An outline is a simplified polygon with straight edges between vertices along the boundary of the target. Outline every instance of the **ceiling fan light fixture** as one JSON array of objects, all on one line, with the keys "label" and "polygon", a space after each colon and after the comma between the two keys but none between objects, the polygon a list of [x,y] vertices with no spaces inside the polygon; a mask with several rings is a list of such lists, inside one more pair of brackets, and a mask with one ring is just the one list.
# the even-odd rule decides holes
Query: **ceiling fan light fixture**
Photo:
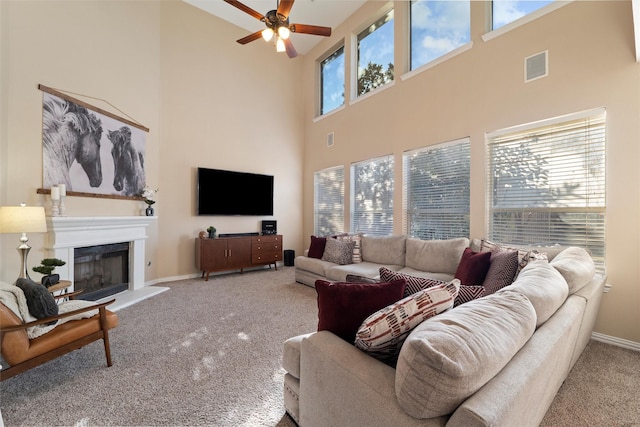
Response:
[{"label": "ceiling fan light fixture", "polygon": [[266,28],[266,29],[262,31],[262,36],[264,40],[268,42],[269,41],[271,40],[274,34],[274,31],[270,28]]},{"label": "ceiling fan light fixture", "polygon": [[276,51],[279,52],[285,52],[286,50],[286,48],[283,39],[279,37],[277,37],[276,46]]},{"label": "ceiling fan light fixture", "polygon": [[289,38],[290,35],[290,31],[288,27],[284,26],[280,26],[278,29],[278,35],[279,35],[281,39],[285,40]]}]

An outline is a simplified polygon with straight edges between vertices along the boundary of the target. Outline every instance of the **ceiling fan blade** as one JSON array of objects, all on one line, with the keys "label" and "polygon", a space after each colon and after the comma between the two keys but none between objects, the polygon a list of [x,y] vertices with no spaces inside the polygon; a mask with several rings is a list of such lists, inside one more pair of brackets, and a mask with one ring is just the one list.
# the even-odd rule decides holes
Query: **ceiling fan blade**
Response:
[{"label": "ceiling fan blade", "polygon": [[293,45],[290,39],[289,38],[284,40],[286,51],[287,54],[290,59],[295,57],[298,55],[296,50]]},{"label": "ceiling fan blade", "polygon": [[286,19],[289,15],[290,11],[293,6],[295,0],[280,0],[277,11],[277,14],[284,16]]},{"label": "ceiling fan blade", "polygon": [[257,19],[261,21],[264,19],[264,15],[245,5],[239,1],[235,0],[224,0],[224,1],[233,6],[241,10]]},{"label": "ceiling fan blade", "polygon": [[313,25],[297,24],[293,24],[289,27],[292,32],[306,34],[325,36],[330,36],[332,31],[330,27],[317,26]]},{"label": "ceiling fan blade", "polygon": [[238,43],[243,44],[243,45],[256,40],[262,37],[262,31],[258,31],[242,38],[237,40]]}]

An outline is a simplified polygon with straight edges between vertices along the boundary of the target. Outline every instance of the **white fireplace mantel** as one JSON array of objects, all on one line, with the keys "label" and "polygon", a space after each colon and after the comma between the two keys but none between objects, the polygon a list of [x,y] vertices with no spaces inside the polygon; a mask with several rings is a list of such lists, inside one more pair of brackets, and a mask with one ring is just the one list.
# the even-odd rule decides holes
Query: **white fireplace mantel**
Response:
[{"label": "white fireplace mantel", "polygon": [[129,259],[129,291],[141,289],[145,286],[145,242],[147,238],[146,229],[157,217],[139,216],[119,216],[117,217],[47,217],[48,230],[46,244],[47,250],[55,257],[65,261],[66,265],[55,269],[61,278],[73,281],[74,269],[74,248],[126,242],[130,242]]}]

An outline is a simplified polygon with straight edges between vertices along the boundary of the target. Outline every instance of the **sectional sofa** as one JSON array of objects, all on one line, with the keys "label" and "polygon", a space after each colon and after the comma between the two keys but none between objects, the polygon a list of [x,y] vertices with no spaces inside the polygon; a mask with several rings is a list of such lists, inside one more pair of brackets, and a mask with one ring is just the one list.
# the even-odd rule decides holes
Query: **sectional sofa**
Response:
[{"label": "sectional sofa", "polygon": [[[562,383],[590,340],[606,278],[597,274],[592,259],[583,248],[539,248],[538,253],[546,253],[546,259],[531,259],[520,271],[512,283],[488,295],[461,304],[425,320],[410,331],[402,345],[396,363],[391,366],[327,330],[294,337],[285,342],[283,355],[285,408],[301,427],[391,425],[414,426],[538,426]],[[296,281],[309,285],[315,280],[343,281],[350,274],[376,279],[381,267],[421,277],[452,280],[466,247],[478,252],[493,250],[478,240],[422,241],[401,236],[370,238],[364,236],[360,240],[359,262],[342,264],[305,256],[296,258]],[[520,249],[519,262],[532,249]]]}]

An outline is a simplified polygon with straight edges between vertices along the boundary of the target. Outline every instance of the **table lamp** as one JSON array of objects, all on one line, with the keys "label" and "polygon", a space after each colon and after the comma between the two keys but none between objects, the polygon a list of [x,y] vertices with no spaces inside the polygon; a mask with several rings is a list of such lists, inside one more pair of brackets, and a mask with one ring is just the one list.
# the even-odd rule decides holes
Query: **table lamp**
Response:
[{"label": "table lamp", "polygon": [[24,203],[19,206],[0,206],[0,234],[21,233],[20,244],[17,249],[21,257],[21,269],[18,278],[23,278],[30,279],[27,267],[27,257],[31,248],[27,243],[28,241],[27,232],[46,232],[47,230],[45,211],[43,207],[27,207]]}]

